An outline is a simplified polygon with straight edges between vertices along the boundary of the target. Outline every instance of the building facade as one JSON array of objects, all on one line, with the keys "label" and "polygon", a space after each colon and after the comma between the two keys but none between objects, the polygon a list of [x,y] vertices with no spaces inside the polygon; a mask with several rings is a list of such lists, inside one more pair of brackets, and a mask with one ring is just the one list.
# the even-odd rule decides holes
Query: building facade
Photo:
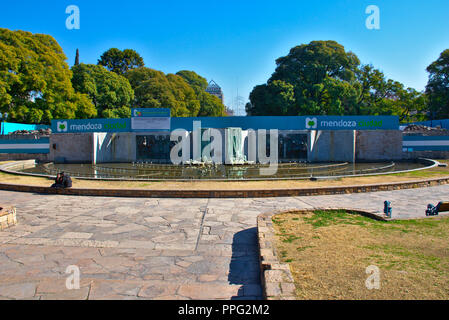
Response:
[{"label": "building facade", "polygon": [[206,87],[206,92],[219,98],[224,105],[224,95],[222,90],[220,86],[213,80],[212,79],[209,83],[207,89]]}]

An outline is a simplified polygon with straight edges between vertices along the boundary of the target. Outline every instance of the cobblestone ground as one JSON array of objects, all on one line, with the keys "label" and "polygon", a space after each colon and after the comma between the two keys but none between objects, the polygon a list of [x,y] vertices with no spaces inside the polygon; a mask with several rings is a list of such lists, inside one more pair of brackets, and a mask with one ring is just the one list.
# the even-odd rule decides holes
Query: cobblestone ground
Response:
[{"label": "cobblestone ground", "polygon": [[[261,299],[261,294],[256,233],[256,218],[260,213],[295,209],[331,207],[350,208],[382,212],[384,200],[392,201],[394,218],[424,217],[427,204],[449,199],[449,185],[430,188],[361,194],[305,197],[253,199],[145,199],[84,197],[30,194],[0,191],[0,203],[16,206],[19,225],[0,232],[0,299]],[[80,290],[70,290],[66,289],[66,268],[71,265],[78,266],[81,273]]]}]

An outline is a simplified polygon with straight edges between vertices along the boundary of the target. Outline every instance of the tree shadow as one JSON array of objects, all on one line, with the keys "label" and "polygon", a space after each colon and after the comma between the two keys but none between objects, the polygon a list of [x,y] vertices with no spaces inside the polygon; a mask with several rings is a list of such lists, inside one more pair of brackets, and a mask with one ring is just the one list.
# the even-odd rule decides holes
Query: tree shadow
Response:
[{"label": "tree shadow", "polygon": [[231,300],[254,300],[263,298],[262,297],[259,257],[259,252],[257,234],[257,228],[250,228],[236,233],[233,238],[232,249],[232,255],[229,270],[228,280],[231,285],[242,285],[238,292],[238,296],[232,297]]}]

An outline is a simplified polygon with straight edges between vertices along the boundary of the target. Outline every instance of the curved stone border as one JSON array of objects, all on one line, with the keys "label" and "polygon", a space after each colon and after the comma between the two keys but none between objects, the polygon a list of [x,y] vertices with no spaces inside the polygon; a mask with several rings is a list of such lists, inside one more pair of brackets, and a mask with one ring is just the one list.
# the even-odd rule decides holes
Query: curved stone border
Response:
[{"label": "curved stone border", "polygon": [[[270,177],[258,178],[253,178],[244,180],[226,179],[168,179],[164,180],[158,179],[146,179],[110,178],[101,178],[75,177],[79,180],[104,181],[128,181],[151,182],[171,181],[172,182],[201,182],[205,181],[216,182],[230,182],[253,181],[289,181],[307,180],[311,178],[318,180],[328,180],[346,178],[361,177],[378,176],[405,173],[430,169],[439,166],[439,162],[430,159],[420,158],[416,160],[428,166],[425,167],[407,170],[388,172],[376,172],[360,174],[342,175],[328,176],[308,177],[268,178]],[[0,165],[0,171],[15,175],[49,178],[55,178],[55,175],[39,173],[18,172],[17,169],[22,170],[26,168],[32,168],[35,164],[34,160],[26,160],[24,161],[18,161]],[[341,164],[336,164],[336,166],[343,165]]]},{"label": "curved stone border", "polygon": [[0,231],[13,226],[17,224],[16,212],[16,208],[11,206],[4,207],[0,204]]},{"label": "curved stone border", "polygon": [[[0,190],[46,194],[86,196],[119,197],[144,198],[258,198],[281,197],[313,196],[322,195],[347,194],[398,190],[430,187],[435,186],[449,184],[449,177],[440,178],[427,180],[380,184],[330,187],[307,188],[301,189],[272,189],[250,190],[156,190],[134,189],[93,189],[85,188],[55,189],[48,187],[10,184],[0,183]],[[49,179],[49,186],[52,182]]]},{"label": "curved stone border", "polygon": [[303,209],[275,212],[260,214],[257,218],[258,239],[261,280],[264,298],[268,300],[296,300],[294,281],[289,264],[280,263],[276,250],[275,243],[275,233],[272,221],[273,216],[285,213],[304,213],[319,210],[345,210],[357,213],[377,220],[387,221],[391,220],[372,212],[358,210],[360,209],[336,208],[317,208],[313,209]]},{"label": "curved stone border", "polygon": [[[156,190],[134,189],[95,189],[85,188],[55,189],[48,187],[10,184],[0,183],[0,190],[23,192],[34,193],[85,196],[120,197],[143,198],[257,198],[280,197],[310,196],[359,193],[386,191],[391,191],[403,189],[423,188],[441,185],[449,184],[449,176],[434,179],[376,184],[345,186],[321,187],[313,188],[291,189],[269,189],[237,190]],[[34,162],[31,160],[26,161],[11,163],[0,166],[0,170],[14,174],[14,172],[10,172],[6,169],[15,166],[32,166]],[[431,161],[436,166],[440,165],[437,161],[426,159],[421,159],[425,161]],[[52,185],[51,180],[48,185]],[[32,176],[35,174],[26,174]]]}]

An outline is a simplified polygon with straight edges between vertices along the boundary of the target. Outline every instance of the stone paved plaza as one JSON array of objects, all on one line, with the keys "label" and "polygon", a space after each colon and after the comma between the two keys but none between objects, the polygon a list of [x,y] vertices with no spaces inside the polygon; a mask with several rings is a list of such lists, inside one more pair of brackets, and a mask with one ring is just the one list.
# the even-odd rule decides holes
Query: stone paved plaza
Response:
[{"label": "stone paved plaza", "polygon": [[[344,195],[282,198],[246,199],[159,199],[82,197],[32,194],[0,191],[0,203],[14,205],[17,209],[18,226],[0,232],[0,299],[261,299],[261,291],[256,233],[256,218],[260,213],[296,209],[335,207],[376,211],[381,215],[384,200],[392,201],[394,218],[405,218],[424,217],[427,204],[449,199],[449,185],[430,188]],[[71,265],[79,266],[81,273],[81,289],[69,291],[66,286],[66,268]]]}]

